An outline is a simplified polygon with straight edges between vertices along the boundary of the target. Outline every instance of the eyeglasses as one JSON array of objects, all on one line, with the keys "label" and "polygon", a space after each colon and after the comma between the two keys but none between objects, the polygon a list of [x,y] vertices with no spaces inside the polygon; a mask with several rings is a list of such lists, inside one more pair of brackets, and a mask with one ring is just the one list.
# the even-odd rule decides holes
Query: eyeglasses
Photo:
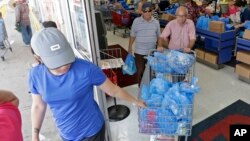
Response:
[{"label": "eyeglasses", "polygon": [[143,10],[143,13],[152,12],[152,10]]},{"label": "eyeglasses", "polygon": [[183,18],[187,17],[187,15],[175,15],[178,17]]}]

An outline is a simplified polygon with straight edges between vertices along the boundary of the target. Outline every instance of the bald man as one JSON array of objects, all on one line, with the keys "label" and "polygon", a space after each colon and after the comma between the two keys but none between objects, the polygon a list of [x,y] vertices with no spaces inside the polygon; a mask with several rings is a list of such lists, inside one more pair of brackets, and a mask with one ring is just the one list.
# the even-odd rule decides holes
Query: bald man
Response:
[{"label": "bald man", "polygon": [[[176,19],[169,22],[166,26],[162,32],[162,33],[160,36],[161,40],[163,40],[167,41],[168,45],[168,48],[172,50],[182,50],[185,52],[190,52],[190,51],[194,45],[196,38],[195,30],[195,26],[193,21],[189,19],[187,19],[188,15],[188,11],[185,7],[181,6],[177,9],[176,14]],[[162,50],[163,49],[162,45],[162,41],[160,41],[159,44],[158,50]]]},{"label": "bald man", "polygon": [[4,90],[0,90],[0,140],[5,141],[23,141],[23,139],[21,130],[21,126],[22,122],[21,119],[21,115],[18,108],[19,101],[18,99],[12,92]]}]

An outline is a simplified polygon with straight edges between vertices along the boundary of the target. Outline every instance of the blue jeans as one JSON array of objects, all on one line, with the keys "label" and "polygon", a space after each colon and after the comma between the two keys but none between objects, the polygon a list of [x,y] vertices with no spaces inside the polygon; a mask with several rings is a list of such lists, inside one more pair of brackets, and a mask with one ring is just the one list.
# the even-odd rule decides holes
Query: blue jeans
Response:
[{"label": "blue jeans", "polygon": [[29,45],[31,40],[32,34],[31,26],[29,25],[21,25],[21,30],[23,41],[26,45]]}]

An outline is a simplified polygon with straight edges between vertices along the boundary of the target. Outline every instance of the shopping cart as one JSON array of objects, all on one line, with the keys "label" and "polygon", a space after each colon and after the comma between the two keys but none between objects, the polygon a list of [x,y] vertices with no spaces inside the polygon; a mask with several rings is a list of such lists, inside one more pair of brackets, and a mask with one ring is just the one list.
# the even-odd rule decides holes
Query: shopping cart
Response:
[{"label": "shopping cart", "polygon": [[[165,102],[163,107],[163,103],[154,103],[146,108],[139,108],[138,112],[139,128],[139,132],[145,134],[154,135],[154,137],[158,136],[162,137],[163,136],[174,136],[179,140],[183,137],[185,137],[185,141],[189,138],[187,137],[191,135],[193,107],[194,100],[194,96],[192,94],[190,99],[191,99],[189,104],[183,104],[173,103],[169,104]],[[193,77],[195,73],[195,62],[188,70],[186,74],[170,73],[164,73],[163,75],[166,80],[171,83],[174,84],[181,82],[191,83]],[[149,64],[147,64],[142,80],[141,86],[150,84],[152,79],[156,78],[157,72],[152,69]],[[150,51],[149,56],[153,55],[156,50],[152,50],[154,51]],[[143,90],[141,88],[139,96],[139,100],[142,98],[141,94]],[[196,57],[194,50],[190,53]],[[160,140],[165,140],[161,139],[157,138]],[[154,62],[157,63],[159,62]]]},{"label": "shopping cart", "polygon": [[114,35],[117,32],[119,32],[118,28],[119,29],[124,29],[124,30],[123,34],[122,32],[119,33],[122,33],[122,37],[126,38],[124,37],[129,36],[129,29],[131,25],[130,13],[128,11],[121,9],[119,9],[117,10],[112,11],[112,22],[114,26],[113,33]]},{"label": "shopping cart", "polygon": [[[104,49],[100,51],[101,59],[100,61],[101,67],[106,75],[113,83],[117,85],[118,84],[117,79],[118,81],[118,77],[116,73],[119,67],[120,69],[123,64],[124,66],[124,63],[122,59],[122,55],[121,50],[120,48],[113,48],[111,49]],[[129,108],[124,105],[118,104],[117,105],[116,99],[114,96],[114,105],[108,108],[109,120],[112,121],[119,121],[125,119],[130,113],[130,112]]]},{"label": "shopping cart", "polygon": [[104,22],[107,26],[107,30],[110,30],[111,29],[112,21],[112,9],[110,7],[106,6],[102,6],[98,9],[96,10],[99,10],[102,14],[102,15]]},{"label": "shopping cart", "polygon": [[4,56],[7,52],[9,50],[12,52],[11,44],[13,44],[9,42],[8,39],[6,39],[4,40],[2,45],[0,45],[0,56],[3,62],[4,60],[5,62],[5,57]]}]

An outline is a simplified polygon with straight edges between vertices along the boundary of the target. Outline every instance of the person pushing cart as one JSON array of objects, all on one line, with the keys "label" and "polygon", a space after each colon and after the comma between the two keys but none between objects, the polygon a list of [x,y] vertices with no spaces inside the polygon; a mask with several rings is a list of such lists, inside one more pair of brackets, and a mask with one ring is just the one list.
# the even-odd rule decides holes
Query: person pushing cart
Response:
[{"label": "person pushing cart", "polygon": [[[186,141],[191,134],[193,115],[193,108],[195,92],[196,94],[199,90],[199,86],[196,85],[198,80],[195,76],[195,60],[196,56],[195,52],[191,50],[189,53],[186,53],[174,50],[165,50],[161,53],[156,51],[157,50],[152,50],[147,57],[148,62],[145,71],[143,75],[139,97],[141,99],[145,101],[147,105],[146,109],[139,108],[138,112],[139,128],[140,133],[152,135],[150,141],[159,141],[157,140],[166,141],[174,141],[177,137],[179,141],[183,135]],[[176,81],[175,78],[183,78],[183,79]]]}]

